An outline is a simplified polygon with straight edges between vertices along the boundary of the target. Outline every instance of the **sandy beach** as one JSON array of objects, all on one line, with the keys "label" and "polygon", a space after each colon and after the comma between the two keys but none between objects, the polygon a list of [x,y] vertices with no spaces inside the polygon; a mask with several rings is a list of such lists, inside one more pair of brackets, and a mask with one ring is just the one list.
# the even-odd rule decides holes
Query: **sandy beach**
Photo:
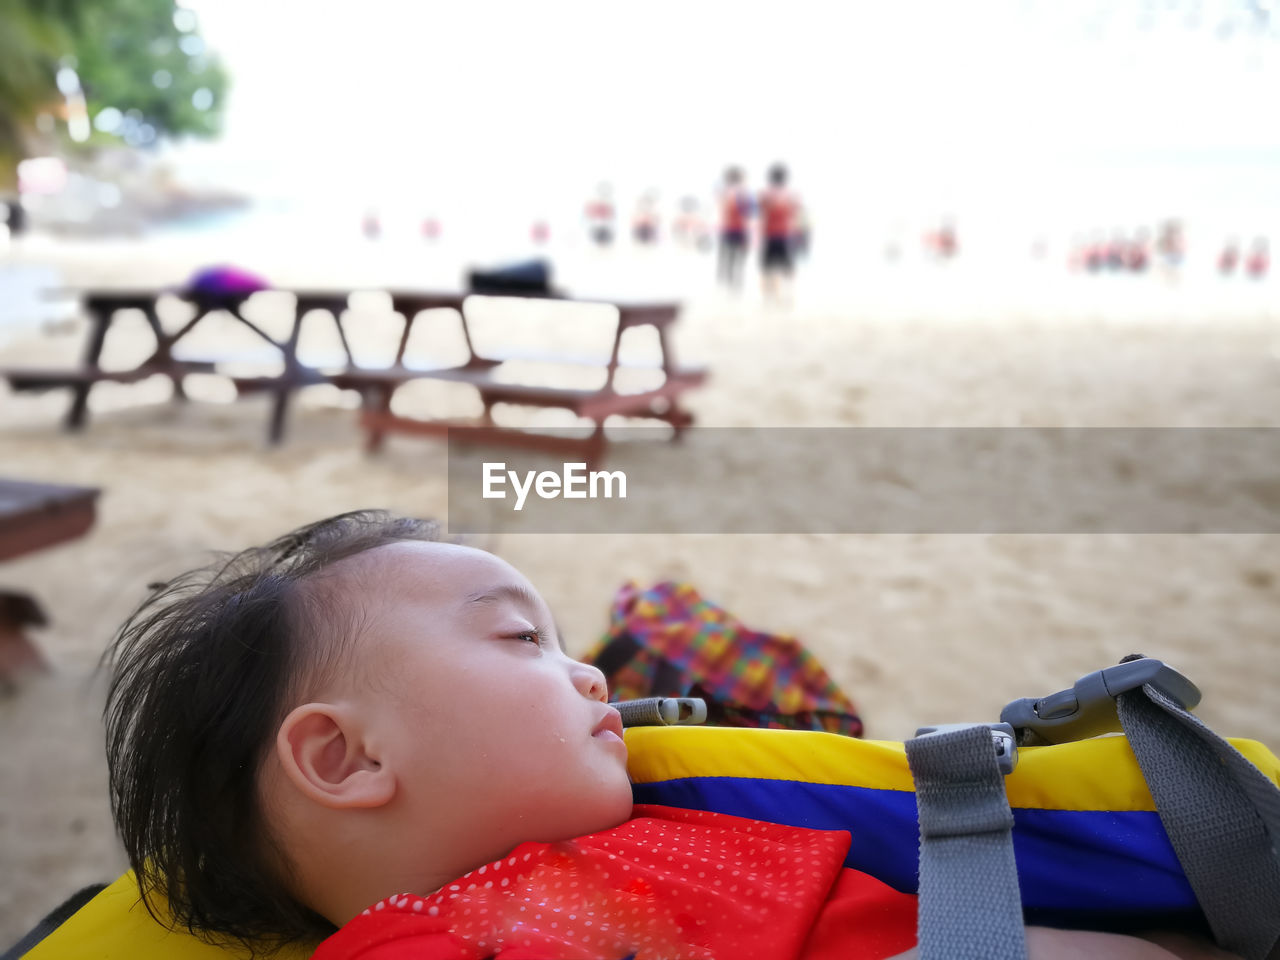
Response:
[{"label": "sandy beach", "polygon": [[[595,535],[491,536],[481,542],[526,573],[552,605],[571,652],[582,652],[603,632],[612,595],[626,581],[687,580],[755,628],[796,635],[808,645],[859,706],[869,738],[903,739],[924,722],[994,719],[1010,699],[1049,693],[1134,651],[1168,660],[1198,683],[1205,694],[1199,714],[1218,731],[1280,745],[1280,540],[1267,535]],[[91,424],[81,435],[61,431],[66,394],[14,395],[0,385],[0,475],[101,487],[98,522],[86,538],[0,566],[0,583],[38,596],[53,622],[35,635],[53,670],[0,697],[0,863],[0,946],[6,946],[78,886],[113,879],[124,867],[108,813],[95,666],[114,628],[141,598],[146,584],[200,562],[212,550],[239,549],[325,515],[365,506],[439,517],[446,509],[445,450],[434,440],[394,436],[379,457],[364,454],[351,398],[318,387],[299,396],[284,446],[267,448],[265,401],[232,401],[228,383],[192,380],[193,403],[168,404],[168,382],[102,386],[93,398]],[[711,382],[687,399],[700,424],[710,426],[935,426],[1280,427],[1280,314],[1259,298],[1218,311],[1165,290],[1142,299],[1112,288],[1125,309],[1111,310],[1101,285],[1064,308],[1050,296],[944,310],[942,293],[909,289],[892,312],[868,302],[841,307],[818,295],[788,308],[764,307],[753,292],[738,299],[704,288],[690,299],[675,336],[680,359],[710,366]],[[49,329],[0,330],[0,365],[73,362],[84,326],[73,320]],[[66,284],[172,282],[157,266],[68,259],[61,264]],[[107,364],[128,365],[146,354],[147,327],[138,318],[122,322],[108,345]],[[464,392],[423,388],[405,406],[466,411],[475,401]],[[485,320],[487,334],[501,341],[520,336],[519,319],[496,309]],[[372,356],[386,349],[392,328],[370,320],[356,347]],[[734,489],[749,511],[753,490],[745,477]],[[320,335],[304,347],[320,354],[334,346]],[[209,342],[222,344],[232,329],[214,324]]]}]

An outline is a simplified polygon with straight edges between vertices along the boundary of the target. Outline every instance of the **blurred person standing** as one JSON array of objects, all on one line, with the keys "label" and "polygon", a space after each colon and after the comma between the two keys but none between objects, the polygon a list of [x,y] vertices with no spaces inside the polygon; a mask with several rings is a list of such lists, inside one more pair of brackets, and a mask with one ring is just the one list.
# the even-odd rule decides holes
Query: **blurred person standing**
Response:
[{"label": "blurred person standing", "polygon": [[615,208],[613,204],[611,186],[607,183],[602,183],[597,186],[596,194],[586,205],[585,216],[591,240],[599,247],[607,247],[612,244],[614,233]]},{"label": "blurred person standing", "polygon": [[680,211],[673,221],[673,236],[681,246],[694,247],[700,251],[710,249],[710,230],[702,215],[697,198],[692,196],[684,196],[679,203]]},{"label": "blurred person standing", "polygon": [[22,203],[21,196],[16,192],[6,197],[0,197],[0,206],[4,212],[3,222],[7,228],[10,239],[15,239],[26,233],[27,219],[25,209]]},{"label": "blurred person standing", "polygon": [[741,288],[742,270],[748,243],[748,223],[752,210],[751,199],[744,186],[742,170],[735,166],[726,170],[720,196],[720,246],[718,268],[718,278],[730,288]]},{"label": "blurred person standing", "polygon": [[1150,237],[1148,229],[1140,226],[1135,233],[1133,241],[1126,247],[1125,260],[1125,266],[1128,271],[1141,273],[1147,270],[1151,260]]},{"label": "blurred person standing", "polygon": [[1089,273],[1096,273],[1104,267],[1106,256],[1106,246],[1104,233],[1099,230],[1093,232],[1084,252],[1084,264]]},{"label": "blurred person standing", "polygon": [[656,242],[658,234],[658,216],[656,198],[652,192],[643,194],[638,203],[632,222],[633,239],[637,243],[644,245],[651,245]]},{"label": "blurred person standing", "polygon": [[1170,219],[1161,223],[1156,243],[1157,250],[1160,255],[1166,274],[1171,277],[1176,276],[1184,258],[1185,250],[1185,239],[1181,222],[1174,219]]},{"label": "blurred person standing", "polygon": [[1124,231],[1118,228],[1113,232],[1111,241],[1105,246],[1105,264],[1107,268],[1114,271],[1123,269],[1125,265],[1126,252],[1128,244]]},{"label": "blurred person standing", "polygon": [[1229,276],[1234,272],[1239,261],[1239,249],[1237,241],[1233,238],[1228,238],[1218,258],[1217,265],[1218,272],[1224,276]]},{"label": "blurred person standing", "polygon": [[958,243],[955,223],[951,217],[947,216],[942,219],[940,227],[935,231],[926,232],[924,236],[924,245],[926,253],[936,261],[945,261],[951,259],[958,253]]},{"label": "blurred person standing", "polygon": [[1245,262],[1245,272],[1252,280],[1260,280],[1265,278],[1269,270],[1269,251],[1267,238],[1260,236],[1255,238]]},{"label": "blurred person standing", "polygon": [[768,187],[761,193],[759,202],[762,242],[762,276],[765,296],[769,299],[777,299],[782,291],[782,279],[791,277],[794,270],[794,243],[799,202],[787,185],[789,176],[787,168],[781,164],[775,164],[768,172]]}]

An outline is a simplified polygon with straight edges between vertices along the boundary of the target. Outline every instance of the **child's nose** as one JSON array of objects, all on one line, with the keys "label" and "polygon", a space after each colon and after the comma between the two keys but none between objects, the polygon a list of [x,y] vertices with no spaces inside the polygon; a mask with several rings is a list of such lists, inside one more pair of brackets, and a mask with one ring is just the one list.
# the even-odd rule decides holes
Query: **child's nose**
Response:
[{"label": "child's nose", "polygon": [[602,672],[595,666],[578,662],[574,662],[574,676],[575,686],[584,696],[601,701],[607,701],[608,697],[607,682]]}]

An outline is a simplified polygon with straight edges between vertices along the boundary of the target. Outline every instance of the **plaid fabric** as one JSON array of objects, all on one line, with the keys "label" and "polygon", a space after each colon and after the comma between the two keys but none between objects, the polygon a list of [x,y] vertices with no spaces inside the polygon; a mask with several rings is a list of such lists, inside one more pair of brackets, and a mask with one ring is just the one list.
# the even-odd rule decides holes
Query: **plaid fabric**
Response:
[{"label": "plaid fabric", "polygon": [[691,584],[663,582],[643,591],[629,582],[619,590],[613,605],[609,632],[584,659],[597,665],[608,679],[611,699],[633,699],[654,696],[699,696],[708,702],[709,722],[725,725],[819,730],[860,737],[863,727],[853,705],[809,651],[797,639],[753,631],[722,608],[704,599]]}]

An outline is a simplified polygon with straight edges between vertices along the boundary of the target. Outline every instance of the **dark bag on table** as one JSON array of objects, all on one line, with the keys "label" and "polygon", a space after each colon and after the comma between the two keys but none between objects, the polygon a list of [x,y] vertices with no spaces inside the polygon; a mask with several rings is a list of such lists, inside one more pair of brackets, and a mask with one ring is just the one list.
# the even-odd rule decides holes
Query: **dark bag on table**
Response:
[{"label": "dark bag on table", "polygon": [[546,260],[533,260],[496,268],[470,271],[468,281],[469,291],[481,294],[487,293],[496,294],[508,293],[517,294],[551,294],[551,266]]}]

